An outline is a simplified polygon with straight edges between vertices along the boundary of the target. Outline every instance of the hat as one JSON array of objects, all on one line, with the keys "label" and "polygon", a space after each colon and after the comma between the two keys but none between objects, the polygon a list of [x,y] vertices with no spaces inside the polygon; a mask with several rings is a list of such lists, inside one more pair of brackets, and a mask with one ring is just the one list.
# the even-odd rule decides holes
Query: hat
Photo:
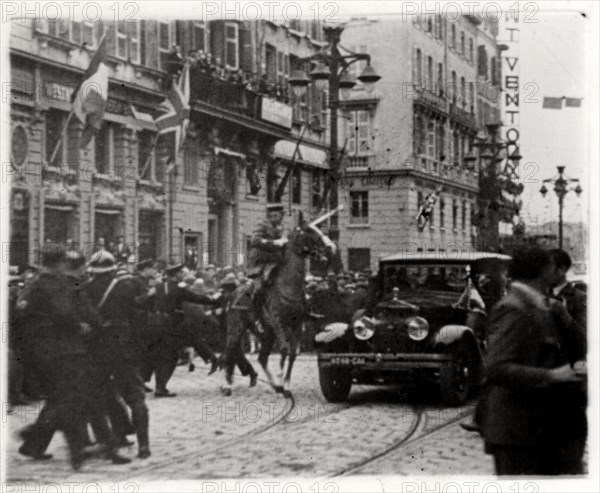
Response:
[{"label": "hat", "polygon": [[277,212],[275,211],[283,212],[284,210],[284,205],[280,203],[271,203],[267,204],[267,211],[270,212]]},{"label": "hat", "polygon": [[105,250],[100,250],[93,255],[88,267],[89,272],[97,274],[110,272],[116,269],[115,261],[114,256]]},{"label": "hat", "polygon": [[178,264],[177,264],[169,266],[165,269],[165,273],[168,275],[174,275],[176,274],[183,269],[185,265],[182,263]]},{"label": "hat", "polygon": [[[38,268],[38,267],[31,265],[24,265],[22,266],[12,266],[10,267],[11,271],[11,274],[15,274],[22,275],[27,271],[30,271],[37,272]],[[13,267],[17,269],[17,271],[13,273],[12,271]]]},{"label": "hat", "polygon": [[64,248],[60,245],[55,243],[48,243],[43,246],[42,257],[42,266],[50,266],[55,265],[64,259],[65,252]]},{"label": "hat", "polygon": [[121,277],[129,274],[129,272],[124,262],[119,262],[116,269],[115,276],[117,277]]},{"label": "hat", "polygon": [[237,280],[236,276],[232,273],[230,273],[225,276],[221,282],[221,286],[229,286],[234,285],[232,286],[237,286]]},{"label": "hat", "polygon": [[190,273],[186,275],[184,279],[184,282],[189,285],[193,285],[196,279],[196,277],[192,274]]},{"label": "hat", "polygon": [[205,286],[204,280],[201,278],[197,278],[194,282],[192,288],[192,289],[199,290],[203,290]]},{"label": "hat", "polygon": [[205,269],[205,270],[209,270],[210,269],[215,270],[216,268],[214,264],[208,264]]},{"label": "hat", "polygon": [[337,280],[350,280],[350,276],[346,275],[348,274],[341,273],[336,276]]},{"label": "hat", "polygon": [[153,260],[149,259],[148,259],[138,262],[136,266],[138,270],[142,270],[153,267],[154,263]]}]

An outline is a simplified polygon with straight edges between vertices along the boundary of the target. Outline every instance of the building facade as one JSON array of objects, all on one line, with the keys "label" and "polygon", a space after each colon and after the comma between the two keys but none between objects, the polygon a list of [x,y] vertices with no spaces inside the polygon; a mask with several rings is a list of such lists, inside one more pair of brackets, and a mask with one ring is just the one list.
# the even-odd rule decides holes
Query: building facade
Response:
[{"label": "building facade", "polygon": [[[289,23],[214,21],[144,21],[133,23],[37,22],[12,22],[10,40],[11,80],[11,266],[38,263],[40,250],[46,243],[73,244],[90,254],[102,240],[107,247],[122,239],[139,259],[163,259],[168,262],[184,261],[193,267],[208,263],[223,265],[244,263],[248,239],[259,221],[264,220],[266,203],[271,199],[294,157],[295,165],[281,201],[287,206],[286,226],[292,226],[300,209],[307,218],[314,212],[311,205],[327,168],[327,114],[321,90],[311,86],[308,95],[298,99],[287,89],[287,80],[297,59],[313,54],[324,45],[319,24],[301,21]],[[82,126],[76,117],[70,117],[71,97],[100,40],[106,33],[108,46],[109,90],[102,126],[90,143],[80,149],[79,142]],[[157,137],[154,121],[172,79],[172,61],[188,58],[197,60],[200,55],[212,71],[190,70],[191,105],[189,126],[183,149],[172,158],[173,135]]]},{"label": "building facade", "polygon": [[[464,16],[455,22],[433,14],[402,22],[397,19],[357,19],[349,22],[342,36],[342,44],[351,51],[369,53],[373,64],[382,78],[370,94],[358,84],[343,100],[344,131],[339,140],[345,143],[345,171],[340,194],[349,206],[340,218],[344,261],[350,270],[376,268],[379,257],[400,251],[447,251],[476,248],[477,232],[471,219],[477,208],[479,185],[479,168],[464,158],[472,151],[477,138],[487,123],[498,120],[499,110],[497,63],[495,56],[495,26],[473,17]],[[427,196],[437,193],[437,200],[429,222],[421,229],[416,218]]]}]

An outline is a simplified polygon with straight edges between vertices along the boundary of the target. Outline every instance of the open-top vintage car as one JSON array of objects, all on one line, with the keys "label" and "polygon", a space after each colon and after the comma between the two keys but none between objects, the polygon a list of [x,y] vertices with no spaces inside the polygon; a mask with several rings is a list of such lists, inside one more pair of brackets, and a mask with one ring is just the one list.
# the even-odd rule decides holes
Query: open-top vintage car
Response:
[{"label": "open-top vintage car", "polygon": [[353,383],[368,385],[393,384],[439,384],[443,400],[452,406],[464,403],[476,388],[481,378],[487,311],[503,295],[506,285],[506,272],[510,256],[481,252],[425,252],[412,254],[404,253],[383,258],[380,262],[378,274],[371,287],[372,295],[367,307],[356,312],[351,323],[334,323],[326,325],[315,337],[315,344],[319,351],[318,361],[321,390],[329,402],[339,402],[347,399]]}]

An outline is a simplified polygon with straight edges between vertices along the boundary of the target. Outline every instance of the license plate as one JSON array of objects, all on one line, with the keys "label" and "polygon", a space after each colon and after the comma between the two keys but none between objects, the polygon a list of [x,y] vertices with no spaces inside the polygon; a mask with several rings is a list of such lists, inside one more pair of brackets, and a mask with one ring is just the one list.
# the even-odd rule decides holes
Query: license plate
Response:
[{"label": "license plate", "polygon": [[364,357],[332,357],[330,361],[332,365],[340,365],[347,366],[362,365],[366,362]]}]

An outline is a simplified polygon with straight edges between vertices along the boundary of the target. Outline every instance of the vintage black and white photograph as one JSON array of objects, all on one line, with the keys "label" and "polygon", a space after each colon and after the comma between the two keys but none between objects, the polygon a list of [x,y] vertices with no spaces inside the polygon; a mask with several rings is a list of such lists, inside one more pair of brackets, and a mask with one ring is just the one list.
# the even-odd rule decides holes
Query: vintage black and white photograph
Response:
[{"label": "vintage black and white photograph", "polygon": [[2,2],[2,282],[2,488],[5,492],[90,491],[315,492],[598,491],[598,306],[586,298],[598,296],[598,3],[573,1],[457,2],[216,2],[166,1],[148,2]]}]

